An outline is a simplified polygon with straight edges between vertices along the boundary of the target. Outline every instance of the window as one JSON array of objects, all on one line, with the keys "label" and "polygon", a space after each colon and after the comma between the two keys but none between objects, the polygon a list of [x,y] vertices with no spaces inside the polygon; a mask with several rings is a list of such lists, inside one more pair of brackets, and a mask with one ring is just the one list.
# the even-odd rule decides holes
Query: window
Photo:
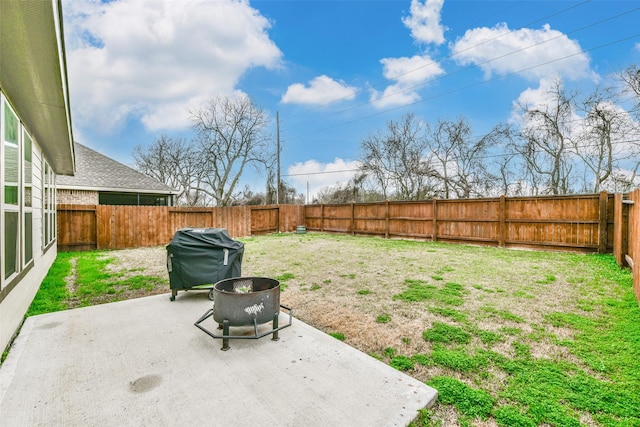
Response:
[{"label": "window", "polygon": [[33,258],[33,204],[32,200],[33,190],[32,186],[33,176],[32,149],[33,142],[26,130],[23,133],[23,239],[24,243],[23,248],[23,258],[25,267]]},{"label": "window", "polygon": [[43,176],[42,180],[43,184],[43,241],[43,246],[50,244],[56,237],[56,200],[55,175],[48,163],[44,160]]},{"label": "window", "polygon": [[33,192],[33,152],[34,144],[33,140],[6,99],[0,93],[0,228],[2,232],[0,236],[0,289],[32,262],[34,257]]},{"label": "window", "polygon": [[168,200],[168,196],[162,195],[144,194],[133,193],[99,192],[99,205],[126,205],[149,206],[165,206],[169,205]]},{"label": "window", "polygon": [[8,103],[3,102],[3,127],[2,148],[3,178],[2,182],[3,196],[3,241],[3,278],[8,279],[19,271],[19,246],[20,238],[19,215],[20,211],[19,198],[20,161],[19,144],[19,122],[17,116],[12,110]]}]

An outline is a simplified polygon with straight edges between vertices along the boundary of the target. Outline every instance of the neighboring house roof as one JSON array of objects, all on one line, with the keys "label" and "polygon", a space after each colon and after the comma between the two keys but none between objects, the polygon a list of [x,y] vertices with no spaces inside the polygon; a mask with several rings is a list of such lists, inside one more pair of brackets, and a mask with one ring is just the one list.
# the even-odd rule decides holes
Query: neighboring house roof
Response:
[{"label": "neighboring house roof", "polygon": [[43,150],[50,165],[57,174],[72,175],[74,171],[73,142],[67,80],[67,75],[62,24],[61,0],[39,1],[0,1],[0,38],[2,45],[0,52],[0,79],[2,90],[18,113],[26,128]]},{"label": "neighboring house roof", "polygon": [[177,194],[178,191],[154,179],[83,145],[75,143],[76,159],[76,171],[74,176],[58,176],[56,180],[58,189],[69,189],[123,192],[135,192],[161,194]]}]

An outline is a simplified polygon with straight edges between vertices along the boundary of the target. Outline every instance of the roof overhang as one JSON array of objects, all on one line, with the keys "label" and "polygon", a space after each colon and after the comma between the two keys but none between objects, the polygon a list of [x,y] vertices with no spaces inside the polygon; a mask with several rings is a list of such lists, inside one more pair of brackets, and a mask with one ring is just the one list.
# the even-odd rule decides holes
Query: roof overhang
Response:
[{"label": "roof overhang", "polygon": [[26,0],[16,0],[8,1],[0,0],[0,88],[16,111],[32,137],[38,142],[55,173],[65,175],[74,175],[75,163],[67,75],[63,32],[61,0],[30,1]]}]

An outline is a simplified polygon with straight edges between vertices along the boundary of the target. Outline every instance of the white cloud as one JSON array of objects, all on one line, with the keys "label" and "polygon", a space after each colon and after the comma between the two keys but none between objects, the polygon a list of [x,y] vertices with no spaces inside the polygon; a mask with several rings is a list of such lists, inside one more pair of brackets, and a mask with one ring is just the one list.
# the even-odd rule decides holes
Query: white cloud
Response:
[{"label": "white cloud", "polygon": [[356,93],[356,88],[347,85],[342,82],[337,81],[325,75],[322,75],[312,79],[308,86],[298,83],[290,85],[281,100],[284,103],[293,103],[319,105],[325,105],[338,100],[350,100],[354,98]]},{"label": "white cloud", "polygon": [[410,58],[406,57],[396,58],[385,58],[381,60],[383,67],[383,74],[386,79],[396,81],[381,92],[373,90],[370,100],[376,108],[381,108],[404,105],[420,100],[420,96],[417,91],[421,86],[430,80],[445,73],[438,62],[434,61],[429,55],[416,55]]},{"label": "white cloud", "polygon": [[528,29],[510,30],[507,25],[503,23],[491,28],[486,27],[469,30],[451,46],[453,57],[457,62],[463,65],[474,64],[480,67],[488,78],[495,74],[500,75],[516,73],[530,80],[537,80],[550,76],[557,76],[567,79],[597,78],[590,68],[590,58],[581,48],[578,42],[572,40],[566,35],[545,25],[540,29]]},{"label": "white cloud", "polygon": [[67,58],[75,126],[97,129],[107,132],[134,118],[139,119],[151,131],[188,126],[188,108],[215,94],[231,94],[240,78],[250,67],[279,67],[282,54],[266,33],[271,24],[245,1],[221,0],[210,2],[182,1],[152,1],[122,0],[109,2],[73,0],[64,3]]},{"label": "white cloud", "polygon": [[[527,107],[544,111],[549,109],[553,110],[556,101],[555,97],[556,83],[555,79],[541,79],[539,87],[525,89],[513,103],[510,121],[514,126],[530,126],[535,127],[536,123],[532,122],[524,123],[520,106]],[[600,110],[609,112],[611,117],[615,117],[611,124],[619,132],[614,132],[612,141],[614,153],[614,158],[621,159],[637,159],[637,146],[633,141],[629,142],[628,130],[637,128],[638,124],[624,108],[609,101],[603,102],[598,105]],[[568,128],[563,130],[577,142],[589,145],[589,137],[585,134],[591,126],[586,120],[583,112],[582,117],[578,111],[574,111],[568,122]],[[598,143],[592,143],[592,147],[597,151]]]},{"label": "white cloud", "polygon": [[402,19],[405,26],[411,30],[412,37],[418,42],[428,44],[433,43],[438,45],[444,43],[444,33],[445,29],[441,24],[441,10],[445,0],[424,0],[424,2],[417,0],[411,0],[410,15]]},{"label": "white cloud", "polygon": [[290,177],[291,182],[297,182],[299,187],[305,186],[305,197],[307,196],[306,191],[307,185],[309,190],[309,201],[311,201],[323,187],[333,186],[338,183],[343,184],[347,182],[355,176],[356,172],[360,165],[359,161],[351,161],[347,162],[340,158],[335,158],[333,162],[329,163],[322,163],[312,159],[307,161],[289,166],[287,170],[289,175],[295,175]]},{"label": "white cloud", "polygon": [[[556,89],[556,79],[552,78],[544,78],[539,81],[539,86],[536,88],[528,88],[522,92],[516,100],[512,104],[512,110],[510,120],[511,123],[517,126],[523,125],[523,120],[521,106],[530,109],[538,109],[543,111],[552,106],[556,101],[554,97]],[[575,124],[579,123],[580,118],[575,116]],[[528,126],[533,126],[536,124],[529,121]]]}]

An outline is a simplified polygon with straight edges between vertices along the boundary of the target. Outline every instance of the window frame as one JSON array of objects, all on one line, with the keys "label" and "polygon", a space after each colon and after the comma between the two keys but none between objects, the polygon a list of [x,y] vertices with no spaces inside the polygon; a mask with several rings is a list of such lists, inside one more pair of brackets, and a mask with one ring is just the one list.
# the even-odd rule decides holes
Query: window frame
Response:
[{"label": "window frame", "polygon": [[42,220],[43,224],[42,237],[42,246],[45,248],[56,240],[57,235],[56,210],[56,194],[55,175],[51,167],[47,161],[43,158],[42,189],[43,193],[42,208]]},{"label": "window frame", "polygon": [[[25,127],[16,111],[4,94],[0,92],[0,226],[1,233],[0,242],[0,291],[11,285],[10,291],[14,281],[33,265],[36,257],[37,241],[33,236],[36,229],[34,222],[34,212],[37,207],[37,202],[34,196],[38,184],[34,172],[34,156],[37,143]],[[15,141],[8,139],[6,126],[14,121],[16,128]],[[7,247],[14,243],[11,239],[15,239],[14,255],[11,259],[11,251],[7,251]],[[7,227],[12,227],[11,233],[7,233]],[[9,262],[14,262],[14,266],[9,266]]]},{"label": "window frame", "polygon": [[[2,118],[0,122],[0,136],[1,148],[0,155],[2,166],[2,173],[0,173],[0,189],[1,193],[0,202],[0,209],[2,213],[0,217],[0,228],[2,232],[2,238],[0,244],[2,253],[1,257],[0,280],[3,287],[18,275],[22,269],[21,252],[21,210],[22,196],[20,191],[22,178],[21,173],[21,142],[22,136],[20,118],[3,95],[0,104]],[[11,114],[16,126],[15,142],[7,139],[7,126],[10,121],[7,114]],[[10,252],[6,249],[12,242],[7,239],[15,237],[14,260],[13,268],[8,268],[8,256]],[[7,233],[8,220],[8,214],[16,215],[15,233]],[[15,148],[15,165],[9,165],[8,161],[12,158],[6,154],[8,147]],[[7,191],[8,187],[15,185],[16,199],[7,200]],[[15,166],[15,176],[8,182],[7,175]]]},{"label": "window frame", "polygon": [[[21,188],[22,200],[21,206],[22,212],[20,216],[22,221],[21,234],[22,249],[21,252],[23,268],[27,267],[34,260],[33,215],[34,183],[33,162],[33,148],[34,142],[27,130],[23,128],[22,133],[22,169],[21,167],[22,184]],[[30,254],[26,253],[29,246]],[[29,194],[27,197],[27,189],[29,189]],[[27,229],[29,229],[29,234],[27,237]],[[30,218],[29,222],[27,219],[28,215]],[[29,167],[26,163],[30,163]]]}]

